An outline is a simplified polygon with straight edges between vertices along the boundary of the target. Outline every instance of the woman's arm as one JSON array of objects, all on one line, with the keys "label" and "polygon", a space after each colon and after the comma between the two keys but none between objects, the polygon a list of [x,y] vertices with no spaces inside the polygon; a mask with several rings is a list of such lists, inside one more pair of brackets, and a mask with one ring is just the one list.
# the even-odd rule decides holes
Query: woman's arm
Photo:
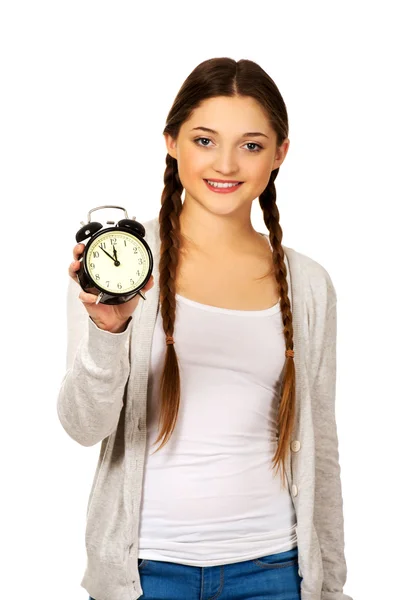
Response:
[{"label": "woman's arm", "polygon": [[338,447],[337,428],[335,414],[337,314],[336,291],[331,286],[324,323],[316,324],[319,351],[313,357],[317,374],[311,392],[313,407],[313,417],[315,437],[315,490],[314,523],[320,544],[324,575],[321,600],[353,600],[342,591],[347,577],[347,569],[344,552],[344,529],[343,506]]},{"label": "woman's arm", "polygon": [[132,320],[132,316],[124,332],[112,333],[98,328],[89,316],[79,297],[80,286],[70,278],[67,295],[67,371],[62,381],[57,402],[57,413],[62,426],[72,439],[85,446],[92,446],[111,434],[116,429],[124,399],[125,389],[130,372],[129,349]]}]

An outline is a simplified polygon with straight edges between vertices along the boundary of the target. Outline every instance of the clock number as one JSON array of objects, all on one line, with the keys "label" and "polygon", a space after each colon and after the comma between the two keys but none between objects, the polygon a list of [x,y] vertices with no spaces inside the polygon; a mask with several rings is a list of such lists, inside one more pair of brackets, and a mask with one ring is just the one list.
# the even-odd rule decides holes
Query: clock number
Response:
[{"label": "clock number", "polygon": [[96,258],[100,257],[99,256],[99,252],[98,251],[94,251],[93,253],[93,257]]},{"label": "clock number", "polygon": [[140,258],[139,257],[138,262],[141,266],[143,263],[143,262],[142,258]]},{"label": "clock number", "polygon": [[124,238],[124,244],[126,248],[126,240]]},{"label": "clock number", "polygon": [[109,287],[110,281],[106,281],[107,287]]},{"label": "clock number", "polygon": [[130,278],[130,281],[131,285],[134,285],[134,282],[132,278]]},{"label": "clock number", "polygon": [[122,289],[122,287],[121,283],[118,283],[117,285],[118,289]]},{"label": "clock number", "polygon": [[93,270],[95,268],[95,264],[94,263],[90,263],[90,266]]},{"label": "clock number", "polygon": [[133,249],[135,254],[137,254],[137,247],[134,247]]},{"label": "clock number", "polygon": [[106,242],[104,241],[105,242],[101,242],[100,245],[101,248],[106,249]]},{"label": "clock number", "polygon": [[115,245],[117,242],[117,238],[110,238],[110,241],[111,245]]},{"label": "clock number", "polygon": [[138,269],[136,272],[138,276],[140,276],[140,272]]},{"label": "clock number", "polygon": [[95,276],[96,280],[100,280],[100,277],[97,273]]}]

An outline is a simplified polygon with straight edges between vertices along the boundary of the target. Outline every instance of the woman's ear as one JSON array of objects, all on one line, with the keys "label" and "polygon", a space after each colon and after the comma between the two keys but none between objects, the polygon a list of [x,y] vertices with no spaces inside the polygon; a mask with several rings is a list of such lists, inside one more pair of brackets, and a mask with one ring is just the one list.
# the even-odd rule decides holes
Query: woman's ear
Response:
[{"label": "woman's ear", "polygon": [[176,139],[175,141],[170,134],[166,133],[164,135],[167,151],[173,158],[177,159],[176,143]]},{"label": "woman's ear", "polygon": [[276,154],[275,161],[272,168],[275,169],[281,166],[281,165],[285,159],[289,149],[290,143],[290,142],[289,138],[285,138],[285,139],[279,148],[277,148],[277,152]]}]

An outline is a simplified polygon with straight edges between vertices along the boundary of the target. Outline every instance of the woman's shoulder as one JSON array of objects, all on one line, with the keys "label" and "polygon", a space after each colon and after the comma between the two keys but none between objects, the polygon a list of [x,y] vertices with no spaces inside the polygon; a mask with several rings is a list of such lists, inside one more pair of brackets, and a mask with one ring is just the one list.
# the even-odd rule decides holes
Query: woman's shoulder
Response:
[{"label": "woman's shoulder", "polygon": [[140,221],[144,227],[145,229],[145,237],[148,233],[152,236],[155,236],[156,230],[159,234],[159,220],[158,216],[152,218],[145,221]]},{"label": "woman's shoulder", "polygon": [[159,245],[160,239],[159,240],[160,235],[159,226],[159,217],[157,216],[152,218],[145,221],[140,221],[145,229],[145,239],[148,243],[152,249],[156,250]]},{"label": "woman's shoulder", "polygon": [[337,296],[335,287],[333,283],[332,278],[326,267],[315,259],[293,248],[283,246],[285,252],[287,256],[291,272],[292,281],[294,286],[300,283],[305,296],[309,295],[320,300],[325,298],[329,305],[336,302]]}]

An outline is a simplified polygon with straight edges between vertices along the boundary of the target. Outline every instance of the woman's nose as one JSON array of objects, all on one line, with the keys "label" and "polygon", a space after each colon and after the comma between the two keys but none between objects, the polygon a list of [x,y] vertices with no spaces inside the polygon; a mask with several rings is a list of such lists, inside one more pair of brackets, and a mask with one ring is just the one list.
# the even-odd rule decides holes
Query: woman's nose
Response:
[{"label": "woman's nose", "polygon": [[214,170],[226,175],[231,174],[237,172],[238,168],[238,163],[237,158],[234,151],[226,150],[221,150],[217,152],[214,158],[214,165],[213,163]]}]

